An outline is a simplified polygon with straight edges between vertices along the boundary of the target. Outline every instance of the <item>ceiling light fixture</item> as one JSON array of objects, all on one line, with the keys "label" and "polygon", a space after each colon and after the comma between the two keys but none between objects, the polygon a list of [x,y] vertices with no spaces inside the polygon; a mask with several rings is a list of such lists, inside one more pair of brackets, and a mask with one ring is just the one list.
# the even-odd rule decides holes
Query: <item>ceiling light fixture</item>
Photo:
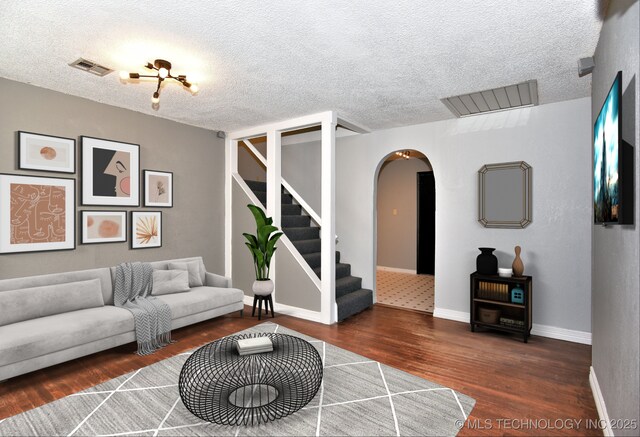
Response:
[{"label": "ceiling light fixture", "polygon": [[404,151],[399,151],[395,152],[396,155],[402,158],[406,159],[410,159],[410,151],[408,150]]},{"label": "ceiling light fixture", "polygon": [[172,79],[177,81],[190,90],[193,94],[197,93],[199,89],[197,84],[188,82],[186,75],[173,76],[171,73],[171,63],[168,61],[160,59],[155,59],[154,64],[148,63],[144,67],[157,72],[155,75],[146,75],[138,73],[131,73],[124,71],[120,72],[120,77],[122,80],[146,78],[157,78],[158,81],[156,90],[153,94],[152,101],[153,104],[159,104],[160,89],[162,82],[166,79]]}]

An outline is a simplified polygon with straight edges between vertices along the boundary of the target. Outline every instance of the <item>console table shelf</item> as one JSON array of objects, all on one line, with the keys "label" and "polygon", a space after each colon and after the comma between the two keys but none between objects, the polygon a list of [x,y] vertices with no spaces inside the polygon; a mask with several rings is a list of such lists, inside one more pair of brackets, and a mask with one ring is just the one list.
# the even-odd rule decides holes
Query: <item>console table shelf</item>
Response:
[{"label": "console table shelf", "polygon": [[[472,333],[479,327],[520,334],[526,344],[530,335],[532,324],[532,276],[512,277],[503,277],[496,275],[483,275],[475,272],[470,275],[470,325]],[[480,316],[480,311],[499,313],[496,323],[483,321]],[[523,290],[522,303],[512,301],[512,290],[517,287]],[[510,320],[513,324],[507,324]]]}]

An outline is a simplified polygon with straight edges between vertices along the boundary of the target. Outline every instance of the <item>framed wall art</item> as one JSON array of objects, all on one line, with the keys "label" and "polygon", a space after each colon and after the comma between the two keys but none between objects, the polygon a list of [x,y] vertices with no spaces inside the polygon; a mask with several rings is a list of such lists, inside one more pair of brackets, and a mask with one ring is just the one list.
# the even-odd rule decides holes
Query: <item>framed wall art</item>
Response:
[{"label": "framed wall art", "polygon": [[153,170],[143,170],[144,192],[144,206],[151,207],[165,207],[169,208],[173,206],[173,173]]},{"label": "framed wall art", "polygon": [[18,169],[66,173],[75,173],[75,157],[76,143],[75,139],[59,137],[22,131],[18,131]]},{"label": "framed wall art", "polygon": [[81,244],[88,244],[107,243],[116,242],[124,242],[127,240],[126,211],[86,211],[81,211]]},{"label": "framed wall art", "polygon": [[162,247],[162,213],[159,211],[131,211],[131,249],[154,248]]},{"label": "framed wall art", "polygon": [[81,136],[82,148],[82,205],[94,205],[139,206],[139,182],[140,160],[139,145],[89,137]]},{"label": "framed wall art", "polygon": [[0,174],[0,253],[11,253],[62,250],[75,249],[75,180],[66,178],[41,177],[10,174]]}]

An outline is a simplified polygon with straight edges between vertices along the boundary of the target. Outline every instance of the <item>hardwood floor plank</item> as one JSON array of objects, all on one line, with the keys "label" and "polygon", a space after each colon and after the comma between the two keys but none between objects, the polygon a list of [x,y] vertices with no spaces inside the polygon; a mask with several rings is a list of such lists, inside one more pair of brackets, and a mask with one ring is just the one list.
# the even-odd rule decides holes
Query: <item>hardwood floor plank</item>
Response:
[{"label": "hardwood floor plank", "polygon": [[[477,403],[460,435],[602,435],[601,429],[585,429],[585,420],[598,418],[588,381],[591,356],[590,346],[533,336],[526,345],[518,337],[488,331],[471,333],[467,324],[434,318],[428,315],[381,306],[374,307],[337,325],[329,326],[277,314],[271,321],[388,365],[454,389],[476,399]],[[0,382],[0,420],[96,385],[259,323],[257,317],[251,318],[248,306],[242,319],[236,313],[176,330],[173,336],[176,342],[151,355],[138,357],[135,344],[126,345]],[[554,426],[558,420],[583,420],[582,427],[578,429]],[[547,424],[547,428],[531,428]]]}]

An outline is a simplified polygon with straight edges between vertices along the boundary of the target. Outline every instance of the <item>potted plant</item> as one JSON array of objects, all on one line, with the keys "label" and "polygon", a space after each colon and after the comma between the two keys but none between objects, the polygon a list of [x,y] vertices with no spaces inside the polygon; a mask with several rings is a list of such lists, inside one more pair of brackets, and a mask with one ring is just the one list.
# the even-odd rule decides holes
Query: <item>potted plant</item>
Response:
[{"label": "potted plant", "polygon": [[283,234],[277,227],[272,225],[273,221],[271,217],[267,217],[264,211],[260,207],[251,204],[247,205],[253,215],[257,226],[256,236],[248,233],[242,233],[247,240],[246,245],[249,249],[253,257],[256,279],[253,284],[253,291],[255,295],[268,295],[272,293],[274,288],[273,282],[269,277],[271,260],[276,249],[275,245],[277,241]]}]

